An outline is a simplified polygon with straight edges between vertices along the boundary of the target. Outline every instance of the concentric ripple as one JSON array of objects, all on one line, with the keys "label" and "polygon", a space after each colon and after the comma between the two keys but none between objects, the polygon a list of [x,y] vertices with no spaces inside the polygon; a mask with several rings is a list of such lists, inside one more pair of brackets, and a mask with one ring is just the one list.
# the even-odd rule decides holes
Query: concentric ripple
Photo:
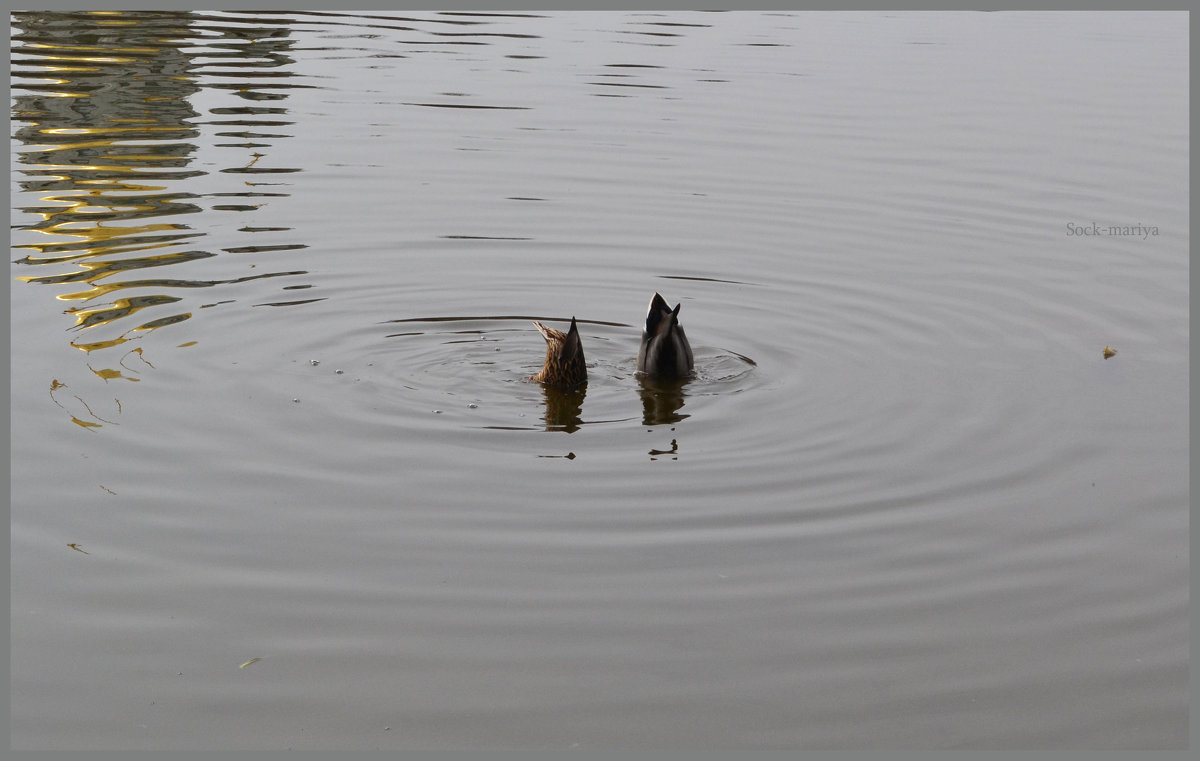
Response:
[{"label": "concentric ripple", "polygon": [[545,345],[531,324],[534,319],[552,325],[568,323],[570,319],[556,316],[507,315],[479,317],[428,317],[396,319],[387,323],[386,343],[376,364],[388,380],[389,390],[403,404],[429,408],[437,414],[464,408],[472,412],[467,425],[499,430],[540,430],[573,432],[586,425],[612,425],[626,423],[656,425],[676,422],[688,415],[681,411],[688,398],[735,392],[750,387],[755,364],[749,357],[701,345],[696,347],[696,371],[693,378],[677,384],[653,384],[637,376],[635,360],[640,329],[624,323],[578,319],[588,366],[588,383],[581,389],[559,390],[528,381],[541,368]]}]

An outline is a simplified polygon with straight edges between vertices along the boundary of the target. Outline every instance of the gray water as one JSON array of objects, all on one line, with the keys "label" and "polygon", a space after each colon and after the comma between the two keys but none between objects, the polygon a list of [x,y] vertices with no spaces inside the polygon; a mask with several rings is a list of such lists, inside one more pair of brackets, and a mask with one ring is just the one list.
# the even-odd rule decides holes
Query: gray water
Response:
[{"label": "gray water", "polygon": [[[1188,734],[1188,17],[1178,13],[121,13],[20,13],[12,15],[11,516],[12,743],[14,748],[1185,748]],[[634,364],[647,302],[656,291],[676,305],[696,353],[696,376],[674,389],[644,385]],[[579,321],[590,381],[574,396],[527,383],[545,354],[532,318],[559,327]]]}]

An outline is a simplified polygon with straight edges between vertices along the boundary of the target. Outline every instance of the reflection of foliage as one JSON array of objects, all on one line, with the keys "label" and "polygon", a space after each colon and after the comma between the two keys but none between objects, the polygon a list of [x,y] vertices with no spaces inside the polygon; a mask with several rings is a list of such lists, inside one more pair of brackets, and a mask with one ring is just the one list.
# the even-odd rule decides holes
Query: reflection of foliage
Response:
[{"label": "reflection of foliage", "polygon": [[[248,19],[231,22],[189,11],[59,12],[13,12],[11,45],[14,136],[23,147],[17,155],[19,191],[37,202],[21,201],[18,209],[34,219],[13,229],[48,237],[14,242],[13,248],[28,251],[16,264],[58,271],[22,277],[26,282],[55,286],[81,283],[88,287],[57,298],[81,302],[111,296],[112,303],[68,310],[81,331],[124,322],[139,311],[167,309],[184,299],[170,291],[239,283],[263,278],[305,274],[301,271],[263,273],[248,277],[197,279],[181,277],[114,279],[117,274],[170,265],[176,270],[220,255],[200,248],[180,252],[169,249],[204,236],[186,225],[187,216],[206,211],[203,199],[222,196],[241,198],[262,195],[286,198],[287,193],[254,193],[247,188],[225,193],[193,192],[194,179],[210,172],[193,164],[202,132],[191,98],[203,88],[252,92],[265,88],[278,91],[290,88],[292,32],[288,24],[257,24]],[[254,135],[262,148],[283,137],[285,108],[241,106],[212,110],[221,117],[209,123],[239,128],[219,135]],[[144,320],[118,337],[71,344],[88,352],[124,343],[132,331],[148,331],[186,321],[194,312],[181,310]],[[260,152],[250,158],[248,171],[239,155],[232,171],[293,172],[297,169],[258,167],[267,154]],[[254,244],[225,248],[243,253],[304,248],[298,243]],[[244,234],[287,232],[287,228],[245,228]],[[223,146],[245,149],[246,141]]]}]

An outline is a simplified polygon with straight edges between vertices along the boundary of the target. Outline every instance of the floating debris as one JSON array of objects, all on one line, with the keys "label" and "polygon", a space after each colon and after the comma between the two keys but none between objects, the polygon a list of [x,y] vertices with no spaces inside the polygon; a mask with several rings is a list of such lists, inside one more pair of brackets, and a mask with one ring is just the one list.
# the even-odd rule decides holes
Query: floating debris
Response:
[{"label": "floating debris", "polygon": [[79,544],[75,543],[67,543],[68,547],[83,554],[91,554],[82,549],[82,548]]},{"label": "floating debris", "polygon": [[341,369],[336,369],[334,373],[340,375],[343,374],[343,370]]},{"label": "floating debris", "polygon": [[263,659],[259,657],[255,657],[246,662],[239,665],[239,669],[243,669]]},{"label": "floating debris", "polygon": [[474,403],[470,403],[466,406],[471,409],[475,409],[478,408],[478,405]]},{"label": "floating debris", "polygon": [[311,359],[309,363],[313,366],[318,366],[320,363],[320,361],[315,359]]},{"label": "floating debris", "polygon": [[1116,355],[1117,351],[1111,347],[1106,345],[1103,351],[1103,355],[1104,359],[1108,359]]}]

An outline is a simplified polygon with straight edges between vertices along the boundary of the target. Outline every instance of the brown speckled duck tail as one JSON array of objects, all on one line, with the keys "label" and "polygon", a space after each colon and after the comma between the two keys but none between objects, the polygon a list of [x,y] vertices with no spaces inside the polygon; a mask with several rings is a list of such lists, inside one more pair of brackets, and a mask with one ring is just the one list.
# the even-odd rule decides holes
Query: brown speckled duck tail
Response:
[{"label": "brown speckled duck tail", "polygon": [[570,328],[566,333],[546,326],[536,320],[532,322],[539,331],[547,343],[546,359],[543,368],[528,380],[561,387],[570,387],[586,382],[587,374],[583,350],[575,318],[572,317]]}]

